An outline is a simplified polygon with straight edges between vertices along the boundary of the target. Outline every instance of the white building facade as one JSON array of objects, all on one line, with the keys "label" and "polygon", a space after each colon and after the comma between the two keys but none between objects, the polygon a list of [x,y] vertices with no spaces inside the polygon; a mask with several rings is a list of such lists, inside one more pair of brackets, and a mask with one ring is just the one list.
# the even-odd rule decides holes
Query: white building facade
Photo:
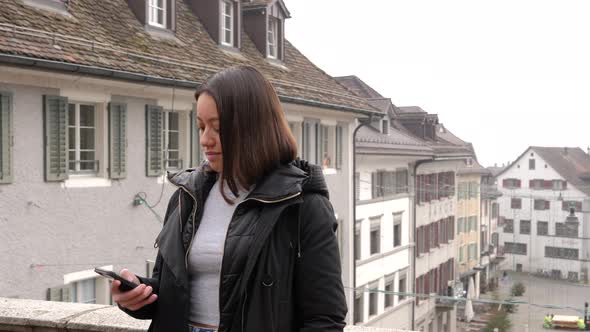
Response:
[{"label": "white building facade", "polygon": [[588,174],[590,170],[590,156],[578,148],[562,148],[530,147],[524,153],[497,176],[497,183],[502,195],[499,199],[500,248],[506,258],[501,267],[512,270],[528,272],[551,277],[588,282],[588,260],[590,256],[588,238],[590,230],[586,224],[590,219],[589,181]]}]

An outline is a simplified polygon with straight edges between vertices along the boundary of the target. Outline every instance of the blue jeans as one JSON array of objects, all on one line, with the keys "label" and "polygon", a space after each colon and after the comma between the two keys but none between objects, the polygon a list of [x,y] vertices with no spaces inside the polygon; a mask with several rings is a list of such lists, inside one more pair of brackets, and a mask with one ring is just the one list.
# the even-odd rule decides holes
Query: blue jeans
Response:
[{"label": "blue jeans", "polygon": [[188,332],[216,332],[216,330],[203,328],[197,327],[190,325],[189,324]]}]

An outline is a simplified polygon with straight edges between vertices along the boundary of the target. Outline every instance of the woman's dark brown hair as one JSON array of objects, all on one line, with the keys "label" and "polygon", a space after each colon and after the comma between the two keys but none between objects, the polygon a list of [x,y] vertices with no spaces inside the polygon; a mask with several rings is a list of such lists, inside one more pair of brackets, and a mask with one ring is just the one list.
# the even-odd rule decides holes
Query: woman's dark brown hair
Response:
[{"label": "woman's dark brown hair", "polygon": [[205,93],[209,95],[215,100],[220,122],[220,139],[222,147],[223,164],[221,192],[224,198],[229,203],[233,203],[225,194],[223,188],[226,183],[234,195],[238,195],[238,184],[243,188],[248,188],[270,171],[282,164],[288,163],[296,158],[297,152],[297,143],[290,130],[278,97],[272,85],[257,69],[247,66],[230,67],[215,74],[199,87],[195,95],[197,101],[201,94]]}]

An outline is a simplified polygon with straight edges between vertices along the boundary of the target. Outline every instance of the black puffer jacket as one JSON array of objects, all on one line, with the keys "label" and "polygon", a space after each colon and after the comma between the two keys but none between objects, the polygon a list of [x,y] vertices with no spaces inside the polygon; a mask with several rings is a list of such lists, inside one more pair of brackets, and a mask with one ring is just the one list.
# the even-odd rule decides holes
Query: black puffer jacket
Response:
[{"label": "black puffer jacket", "polygon": [[[313,331],[342,331],[347,310],[341,277],[341,268],[337,240],[334,234],[336,222],[321,168],[299,161],[278,168],[257,183],[253,191],[238,205],[228,228],[221,270],[220,299],[220,331],[266,332]],[[217,177],[206,165],[197,170],[188,170],[169,177],[170,181],[179,187],[170,200],[163,228],[156,241],[159,247],[153,278],[139,278],[143,283],[151,285],[159,296],[158,301],[135,312],[125,310],[133,317],[153,320],[149,331],[167,332],[172,331],[186,331],[190,306],[187,266],[187,254],[192,239],[199,226],[205,200]]]}]

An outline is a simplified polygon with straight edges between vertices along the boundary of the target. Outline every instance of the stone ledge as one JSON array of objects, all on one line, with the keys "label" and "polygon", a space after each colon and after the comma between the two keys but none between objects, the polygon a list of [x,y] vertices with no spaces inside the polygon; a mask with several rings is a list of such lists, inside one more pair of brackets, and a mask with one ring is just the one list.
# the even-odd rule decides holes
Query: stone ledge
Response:
[{"label": "stone ledge", "polygon": [[[58,302],[18,299],[0,298],[0,331],[9,331],[26,332],[33,331],[56,332],[138,332],[147,331],[150,321],[146,320],[137,320],[125,314],[115,306]],[[409,332],[405,330],[388,329],[354,326],[348,326],[344,331],[351,332]]]}]

